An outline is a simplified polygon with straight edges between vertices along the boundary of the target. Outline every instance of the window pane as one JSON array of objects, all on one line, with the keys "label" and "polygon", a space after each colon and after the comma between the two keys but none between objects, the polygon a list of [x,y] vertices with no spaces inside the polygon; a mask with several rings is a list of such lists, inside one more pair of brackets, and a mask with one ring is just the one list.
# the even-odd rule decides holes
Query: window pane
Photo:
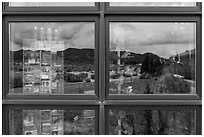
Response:
[{"label": "window pane", "polygon": [[94,94],[94,50],[95,44],[94,27],[94,23],[90,22],[80,22],[58,23],[10,23],[10,28],[10,93],[37,94]]},{"label": "window pane", "polygon": [[195,135],[196,133],[195,115],[195,111],[191,110],[110,110],[109,115],[109,134],[114,135]]},{"label": "window pane", "polygon": [[110,42],[109,46],[110,52],[109,62],[110,72],[110,82],[109,86],[110,94],[196,94],[195,68],[196,38],[196,23],[188,23],[174,22],[170,23],[148,22],[139,22],[135,23],[131,22],[110,22]]},{"label": "window pane", "polygon": [[9,134],[16,135],[77,135],[91,135],[95,134],[95,111],[93,110],[26,110],[14,109],[9,111]]},{"label": "window pane", "polygon": [[95,6],[95,3],[93,2],[11,2],[10,1],[9,6],[18,7],[44,7],[42,6],[46,7],[50,7],[65,6]]},{"label": "window pane", "polygon": [[170,6],[174,7],[181,6],[196,6],[196,3],[194,2],[112,2],[111,1],[110,6]]}]

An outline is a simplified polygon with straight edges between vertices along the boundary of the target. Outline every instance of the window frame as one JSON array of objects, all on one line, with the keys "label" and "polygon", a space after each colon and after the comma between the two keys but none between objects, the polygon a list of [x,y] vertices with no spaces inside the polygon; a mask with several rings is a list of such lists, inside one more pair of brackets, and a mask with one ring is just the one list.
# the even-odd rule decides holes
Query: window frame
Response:
[{"label": "window frame", "polygon": [[[3,99],[16,99],[20,100],[22,99],[39,100],[43,100],[43,99],[47,100],[51,99],[52,100],[81,100],[79,99],[88,100],[94,100],[98,99],[99,93],[99,89],[98,85],[99,81],[98,80],[99,74],[98,70],[99,64],[97,60],[98,60],[99,56],[98,54],[99,50],[99,43],[98,39],[99,27],[99,23],[98,16],[94,15],[95,16],[89,15],[84,16],[78,15],[74,15],[76,16],[71,15],[67,16],[30,16],[22,16],[16,15],[14,16],[4,16],[3,18],[4,22],[3,23],[3,27],[4,29],[3,34],[5,37],[3,43],[3,54],[3,67],[4,65],[3,72],[3,88],[4,90],[3,95]],[[95,85],[95,93],[94,95],[74,94],[68,94],[44,95],[37,96],[33,95],[13,94],[9,94],[9,66],[9,23],[22,23],[29,22],[58,22],[89,22],[94,23],[94,30],[95,34],[94,39],[95,39],[94,60],[94,69],[96,78]]]},{"label": "window frame", "polygon": [[[202,56],[201,45],[202,47],[201,40],[201,32],[201,18],[200,16],[196,16],[182,15],[175,16],[171,15],[172,16],[164,15],[153,15],[155,16],[148,15],[144,16],[138,15],[124,15],[116,16],[108,15],[106,19],[106,47],[106,67],[105,71],[106,75],[106,88],[105,86],[106,91],[106,95],[107,99],[114,100],[122,100],[131,99],[142,100],[146,99],[151,100],[153,99],[162,100],[166,99],[171,100],[175,100],[184,99],[189,100],[193,99],[196,100],[200,100],[202,97],[202,87],[201,89],[202,84],[201,79],[202,79],[200,74],[202,70],[201,65],[202,59],[201,54]],[[177,95],[171,94],[157,94],[159,95],[153,94],[154,95],[138,94],[131,95],[123,94],[120,95],[116,94],[110,94],[109,89],[109,40],[110,42],[109,33],[110,28],[109,26],[110,22],[130,22],[134,23],[141,22],[169,22],[191,22],[196,23],[196,73],[195,71],[196,78],[196,93],[195,95],[191,94],[181,94]]]},{"label": "window frame", "polygon": [[[158,16],[162,20],[163,16],[165,21],[165,17],[169,16],[171,19],[173,15],[175,18],[180,17],[199,18],[198,22],[200,30],[196,32],[196,44],[202,44],[202,26],[201,22],[202,16],[202,3],[197,1],[196,8],[180,7],[176,9],[173,7],[166,8],[170,11],[164,11],[159,7],[151,8],[153,9],[134,7],[118,7],[115,11],[109,10],[112,8],[108,2],[97,2],[95,8],[95,9],[90,6],[84,8],[75,6],[73,8],[67,7],[63,8],[59,7],[48,7],[41,9],[42,7],[31,10],[20,7],[8,7],[8,2],[3,2],[2,21],[3,26],[2,29],[3,33],[2,38],[3,49],[2,60],[3,64],[2,93],[2,110],[3,122],[2,120],[3,135],[9,134],[9,120],[8,109],[18,107],[31,109],[31,105],[38,108],[53,106],[56,108],[67,107],[79,107],[83,108],[89,106],[97,108],[97,114],[95,118],[97,130],[96,134],[104,135],[108,133],[107,127],[108,125],[108,117],[107,113],[109,108],[137,108],[143,107],[150,108],[154,107],[155,108],[174,108],[178,106],[180,108],[195,108],[199,110],[199,114],[196,114],[197,134],[202,134],[202,125],[201,121],[202,117],[202,93],[192,96],[179,95],[179,97],[173,96],[164,97],[159,95],[150,97],[149,95],[145,96],[136,95],[132,97],[124,95],[109,96],[109,90],[107,87],[109,76],[105,75],[108,71],[106,70],[108,57],[107,54],[108,49],[107,48],[109,41],[107,26],[108,18],[112,18],[123,19],[124,16],[128,16],[128,21],[131,18],[138,17],[153,18]],[[95,54],[97,54],[97,63],[95,70],[98,74],[97,81],[97,92],[95,96],[79,95],[67,95],[65,98],[63,94],[57,97],[53,95],[53,97],[45,96],[42,97],[38,96],[34,97],[33,95],[21,96],[7,96],[9,91],[8,87],[9,61],[8,57],[9,55],[8,39],[9,35],[8,26],[8,18],[14,21],[13,19],[17,19],[17,21],[24,20],[32,22],[36,19],[42,21],[58,22],[53,19],[58,19],[59,22],[63,22],[70,19],[70,23],[74,21],[70,18],[74,18],[77,20],[88,21],[94,17],[97,21],[97,27],[95,25],[95,32],[97,28],[97,33],[95,35],[95,43],[97,40],[97,50],[95,47]],[[196,56],[199,60],[196,65],[200,66],[195,72],[199,74],[196,81],[201,91],[202,81],[201,73],[202,71],[202,60],[200,59],[202,54],[201,51],[202,47],[199,45],[199,52]],[[196,46],[196,52],[198,50]]]}]

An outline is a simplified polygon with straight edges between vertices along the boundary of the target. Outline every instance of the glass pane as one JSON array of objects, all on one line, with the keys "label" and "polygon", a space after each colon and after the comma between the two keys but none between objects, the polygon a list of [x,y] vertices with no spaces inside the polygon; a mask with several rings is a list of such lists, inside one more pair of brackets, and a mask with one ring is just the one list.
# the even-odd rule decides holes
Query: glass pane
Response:
[{"label": "glass pane", "polygon": [[14,135],[91,135],[95,134],[95,111],[93,110],[26,110],[14,109],[9,111],[9,134]]},{"label": "glass pane", "polygon": [[169,7],[173,6],[171,7],[184,6],[196,6],[196,2],[110,2],[110,6],[171,6]]},{"label": "glass pane", "polygon": [[9,6],[16,7],[50,7],[65,6],[95,6],[95,3],[93,2],[11,2],[10,1]]},{"label": "glass pane", "polygon": [[109,62],[110,72],[110,82],[109,86],[110,94],[196,94],[195,68],[196,38],[196,23],[184,23],[174,22],[170,23],[144,22],[139,22],[135,23],[131,22],[110,22],[110,42],[109,46],[110,52]]},{"label": "glass pane", "polygon": [[80,22],[58,23],[10,23],[10,78],[10,93],[37,94],[94,94],[94,50],[95,44],[94,27],[94,23],[90,22]]},{"label": "glass pane", "polygon": [[110,110],[109,115],[109,134],[112,135],[195,135],[196,133],[195,114],[196,116],[195,111],[191,110]]}]

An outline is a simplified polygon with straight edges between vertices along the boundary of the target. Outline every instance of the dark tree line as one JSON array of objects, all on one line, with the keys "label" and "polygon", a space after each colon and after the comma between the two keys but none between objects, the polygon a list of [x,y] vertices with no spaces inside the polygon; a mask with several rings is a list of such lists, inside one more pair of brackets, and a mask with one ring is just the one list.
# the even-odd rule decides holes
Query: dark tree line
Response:
[{"label": "dark tree line", "polygon": [[162,70],[163,66],[160,61],[159,58],[152,54],[148,54],[148,56],[147,54],[142,64],[141,71],[141,73],[148,73],[154,75],[160,75]]}]

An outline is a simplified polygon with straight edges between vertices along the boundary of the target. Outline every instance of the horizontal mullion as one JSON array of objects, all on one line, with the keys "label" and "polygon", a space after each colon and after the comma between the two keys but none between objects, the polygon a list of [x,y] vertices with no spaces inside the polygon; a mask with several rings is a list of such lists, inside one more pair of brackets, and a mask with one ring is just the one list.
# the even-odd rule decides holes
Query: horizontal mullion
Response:
[{"label": "horizontal mullion", "polygon": [[109,101],[105,101],[104,104],[105,105],[111,106],[114,105],[132,105],[130,106],[135,105],[159,105],[157,106],[162,105],[162,106],[165,105],[202,105],[202,102],[199,100],[107,100]]},{"label": "horizontal mullion", "polygon": [[110,106],[115,105],[151,105],[159,105],[157,106],[164,105],[202,105],[202,101],[196,100],[107,100],[102,103],[100,101],[96,100],[4,100],[3,99],[2,104],[10,104],[12,105],[23,104],[42,105],[78,105],[102,105],[106,106],[106,105]]},{"label": "horizontal mullion", "polygon": [[140,15],[146,15],[144,14],[149,15],[202,15],[202,12],[173,12],[175,11],[169,12],[165,12],[159,11],[155,12],[149,11],[150,12],[146,11],[138,12],[122,11],[108,11],[104,12],[104,15],[125,15],[123,14],[128,15],[128,14],[133,15],[135,15],[133,14],[138,15],[142,14]]},{"label": "horizontal mullion", "polygon": [[149,22],[154,21],[171,22],[176,21],[180,21],[187,22],[185,21],[198,22],[198,24],[201,19],[202,15],[203,14],[147,14],[149,13],[145,14],[127,14],[123,13],[125,14],[119,13],[121,14],[103,14],[105,15],[107,19],[106,22],[119,21],[147,21]]},{"label": "horizontal mullion", "polygon": [[5,23],[12,22],[21,22],[19,21],[28,22],[39,22],[71,22],[97,22],[99,18],[99,15],[95,14],[93,15],[83,14],[85,15],[78,14],[72,15],[66,14],[62,14],[55,16],[57,15],[47,14],[33,14],[32,16],[27,14],[25,14],[7,15],[3,14],[3,21],[4,19]]},{"label": "horizontal mullion", "polygon": [[130,95],[125,94],[123,95],[117,95],[111,94],[107,96],[107,99],[110,100],[200,100],[202,99],[198,96],[200,95],[195,94],[195,95],[188,94],[188,95],[183,94],[179,94],[173,95],[174,94],[169,95],[165,94],[164,95],[160,94],[156,95],[157,94],[151,95],[146,94]]},{"label": "horizontal mullion", "polygon": [[77,15],[75,14],[80,15],[86,15],[86,14],[91,15],[93,15],[91,14],[96,15],[101,13],[97,11],[95,12],[96,11],[92,12],[87,11],[89,12],[84,11],[86,12],[80,12],[82,11],[78,12],[73,12],[75,11],[69,12],[59,12],[61,11],[57,12],[50,11],[42,12],[25,12],[27,11],[23,12],[24,11],[20,12],[13,12],[15,11],[10,12],[6,11],[7,12],[2,12],[2,15]]},{"label": "horizontal mullion", "polygon": [[42,105],[40,106],[45,105],[98,105],[101,103],[97,100],[4,100],[3,99],[2,104],[9,105],[26,105],[24,104],[29,105]]},{"label": "horizontal mullion", "polygon": [[67,94],[61,95],[12,95],[10,94],[6,96],[6,100],[38,100],[36,101],[43,100],[64,100],[62,101],[69,100],[98,100],[98,97],[95,95],[85,95],[81,94],[80,96],[80,94],[66,95]]}]

